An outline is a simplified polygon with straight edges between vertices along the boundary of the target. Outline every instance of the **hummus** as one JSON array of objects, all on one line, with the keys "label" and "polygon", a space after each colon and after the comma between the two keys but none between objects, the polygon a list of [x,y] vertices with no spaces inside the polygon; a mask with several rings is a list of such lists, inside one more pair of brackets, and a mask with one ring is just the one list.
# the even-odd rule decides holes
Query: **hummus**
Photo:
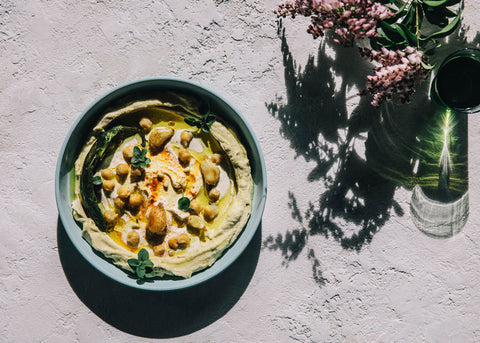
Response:
[{"label": "hummus", "polygon": [[[137,101],[105,114],[93,131],[92,135],[81,151],[75,163],[75,184],[72,205],[75,218],[83,225],[82,236],[97,250],[119,267],[134,272],[126,261],[136,257],[141,249],[147,249],[156,276],[172,275],[188,278],[194,273],[212,265],[235,240],[245,225],[250,215],[253,184],[250,167],[246,151],[234,133],[218,120],[209,123],[209,133],[188,124],[183,120],[187,117],[201,118],[193,102],[178,97],[176,103],[159,99]],[[138,128],[139,133],[124,137],[116,142],[95,165],[91,180],[82,181],[82,175],[89,166],[89,151],[95,148],[99,135],[119,124]],[[87,198],[91,199],[91,195],[82,193],[82,182],[92,182],[95,195],[93,199],[101,218],[97,220],[89,211]]]}]

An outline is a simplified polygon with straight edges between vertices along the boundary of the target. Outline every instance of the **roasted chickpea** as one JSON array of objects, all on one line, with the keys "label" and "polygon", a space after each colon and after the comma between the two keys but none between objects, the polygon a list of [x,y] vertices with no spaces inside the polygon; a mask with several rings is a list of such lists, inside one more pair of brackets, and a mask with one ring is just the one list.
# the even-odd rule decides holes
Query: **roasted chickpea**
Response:
[{"label": "roasted chickpea", "polygon": [[220,176],[220,171],[217,165],[214,164],[214,163],[207,159],[205,159],[200,163],[200,167],[204,180],[207,185],[211,185],[213,186],[217,184]]},{"label": "roasted chickpea", "polygon": [[106,210],[104,213],[104,217],[107,223],[111,224],[116,222],[118,218],[118,214],[113,210]]},{"label": "roasted chickpea", "polygon": [[149,139],[149,146],[152,153],[156,153],[160,152],[163,147],[164,143],[168,140],[173,136],[175,131],[173,128],[169,127],[158,127],[153,130],[150,134]]},{"label": "roasted chickpea", "polygon": [[178,248],[178,244],[177,237],[172,237],[168,240],[168,244],[171,249],[176,249]]},{"label": "roasted chickpea", "polygon": [[103,179],[108,180],[113,179],[114,175],[113,171],[110,169],[104,169],[101,171],[101,175]]},{"label": "roasted chickpea", "polygon": [[128,232],[126,239],[128,245],[134,247],[138,246],[140,239],[140,237],[137,231],[131,230],[133,231]]},{"label": "roasted chickpea", "polygon": [[131,193],[131,190],[129,186],[125,185],[122,186],[117,189],[117,194],[119,198],[125,199],[129,197]]},{"label": "roasted chickpea", "polygon": [[153,251],[156,256],[163,256],[166,250],[164,245],[162,244],[158,244],[153,247]]},{"label": "roasted chickpea", "polygon": [[190,202],[190,208],[193,214],[197,214],[198,215],[202,210],[202,206],[198,200],[195,199]]},{"label": "roasted chickpea", "polygon": [[210,159],[213,163],[218,164],[220,163],[222,159],[222,155],[218,154],[219,153],[214,153],[210,158]]},{"label": "roasted chickpea", "polygon": [[119,197],[117,197],[114,199],[114,203],[118,208],[122,209],[125,205],[125,200],[124,200]]},{"label": "roasted chickpea", "polygon": [[130,169],[128,165],[129,164],[121,163],[117,165],[116,170],[116,174],[121,178],[126,177],[126,175],[128,175]]},{"label": "roasted chickpea", "polygon": [[145,117],[144,117],[140,119],[139,124],[142,128],[143,130],[147,132],[151,130],[153,124],[151,120],[149,118]]},{"label": "roasted chickpea", "polygon": [[133,158],[134,154],[134,146],[132,145],[125,147],[122,152],[123,154],[124,159],[128,162]]},{"label": "roasted chickpea", "polygon": [[158,206],[151,207],[148,217],[147,229],[152,233],[157,234],[161,234],[165,232],[167,224],[167,219],[166,212],[163,206],[163,203]]},{"label": "roasted chickpea", "polygon": [[188,130],[185,130],[181,132],[180,137],[180,141],[182,145],[183,146],[187,148],[193,138],[193,134],[192,132]]},{"label": "roasted chickpea", "polygon": [[136,182],[140,180],[144,177],[144,173],[142,169],[140,168],[132,168],[131,171],[131,176],[130,176],[132,181]]},{"label": "roasted chickpea", "polygon": [[212,188],[208,193],[209,198],[214,202],[216,202],[220,197],[220,191],[216,188]]},{"label": "roasted chickpea", "polygon": [[199,230],[203,230],[205,227],[203,220],[199,216],[195,215],[190,215],[187,220],[187,226],[194,229]]},{"label": "roasted chickpea", "polygon": [[190,243],[190,238],[187,234],[183,233],[184,234],[180,234],[177,239],[177,242],[179,245],[184,247]]},{"label": "roasted chickpea", "polygon": [[212,221],[218,214],[218,208],[214,205],[206,205],[203,210],[203,213],[205,220],[210,221]]},{"label": "roasted chickpea", "polygon": [[180,149],[178,153],[178,158],[181,164],[186,164],[190,161],[191,157],[191,155],[188,149]]},{"label": "roasted chickpea", "polygon": [[102,186],[105,191],[110,192],[115,188],[115,182],[112,180],[105,180],[102,182]]},{"label": "roasted chickpea", "polygon": [[137,207],[141,206],[144,200],[142,195],[138,193],[134,193],[130,195],[129,200],[129,205],[132,207]]}]

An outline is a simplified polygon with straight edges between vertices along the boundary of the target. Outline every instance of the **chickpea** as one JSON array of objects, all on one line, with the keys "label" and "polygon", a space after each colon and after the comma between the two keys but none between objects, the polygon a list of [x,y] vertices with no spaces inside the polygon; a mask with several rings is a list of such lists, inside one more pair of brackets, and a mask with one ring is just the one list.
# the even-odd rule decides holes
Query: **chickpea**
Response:
[{"label": "chickpea", "polygon": [[203,210],[203,213],[205,220],[210,221],[212,221],[218,214],[218,208],[214,205],[206,205]]},{"label": "chickpea", "polygon": [[110,192],[115,188],[115,182],[112,180],[105,180],[102,182],[102,186],[105,191]]},{"label": "chickpea", "polygon": [[174,256],[175,255],[175,251],[173,250],[168,250],[168,255],[170,256]]},{"label": "chickpea", "polygon": [[190,204],[190,208],[193,214],[197,214],[198,215],[202,210],[202,206],[198,200],[194,199],[195,200],[192,200]]},{"label": "chickpea", "polygon": [[149,118],[145,117],[144,117],[140,119],[139,124],[145,132],[149,132],[151,129],[153,124],[151,120]]},{"label": "chickpea", "polygon": [[187,226],[194,229],[200,230],[204,230],[205,227],[203,221],[200,216],[194,215],[190,215],[188,218],[187,222]]},{"label": "chickpea", "polygon": [[183,233],[178,236],[177,241],[180,246],[184,246],[184,247],[190,243],[190,238],[187,234]]},{"label": "chickpea", "polygon": [[187,164],[189,161],[190,163],[191,156],[190,152],[186,149],[180,149],[178,153],[178,156],[180,163],[185,164]]},{"label": "chickpea", "polygon": [[116,222],[118,218],[118,214],[113,210],[106,210],[104,213],[104,217],[107,223],[112,224]]},{"label": "chickpea", "polygon": [[138,246],[140,239],[140,237],[137,231],[133,231],[128,232],[126,239],[128,245],[134,247]]},{"label": "chickpea", "polygon": [[220,197],[220,191],[216,188],[212,188],[208,193],[209,198],[214,202],[216,202]]},{"label": "chickpea", "polygon": [[156,206],[152,207],[148,215],[148,219],[147,228],[151,233],[157,234],[161,234],[165,232],[167,224],[167,221],[166,212],[163,206],[163,204],[158,205],[160,206]]},{"label": "chickpea", "polygon": [[132,173],[130,174],[130,178],[133,180],[137,181],[141,179],[143,175],[143,170],[140,168],[132,168]]},{"label": "chickpea", "polygon": [[116,197],[114,200],[114,204],[119,208],[121,209],[122,208],[125,206],[125,200],[121,199],[120,197]]},{"label": "chickpea", "polygon": [[193,138],[193,134],[192,132],[188,130],[185,130],[181,132],[180,137],[180,141],[181,143],[185,148],[189,146],[190,143]]},{"label": "chickpea", "polygon": [[156,153],[160,152],[165,142],[172,137],[175,131],[173,128],[169,127],[158,127],[160,128],[156,128],[150,133],[149,140],[149,146],[151,150],[155,153]]},{"label": "chickpea", "polygon": [[206,184],[211,185],[213,186],[217,184],[220,176],[220,171],[218,167],[214,163],[207,159],[204,159],[200,164],[200,168]]},{"label": "chickpea", "polygon": [[166,250],[164,245],[162,244],[158,244],[153,247],[153,251],[156,256],[163,256]]},{"label": "chickpea", "polygon": [[129,200],[129,205],[132,207],[140,207],[143,203],[144,200],[142,195],[138,193],[134,193],[130,195]]},{"label": "chickpea", "polygon": [[120,187],[119,187],[117,191],[117,194],[119,198],[125,199],[129,197],[131,193],[131,190],[129,186],[128,185],[124,185]]},{"label": "chickpea", "polygon": [[219,153],[214,153],[210,158],[210,159],[213,163],[218,164],[222,161],[222,155],[218,154]]},{"label": "chickpea", "polygon": [[178,248],[178,244],[177,237],[173,237],[168,240],[168,244],[171,249],[176,249]]},{"label": "chickpea", "polygon": [[124,159],[128,162],[133,158],[134,154],[134,146],[132,145],[125,147],[122,152],[123,154]]},{"label": "chickpea", "polygon": [[114,175],[113,171],[110,169],[103,169],[101,172],[102,179],[109,180],[113,179]]},{"label": "chickpea", "polygon": [[129,173],[129,169],[130,169],[128,165],[124,163],[121,163],[117,165],[116,170],[116,174],[121,178],[125,177]]}]

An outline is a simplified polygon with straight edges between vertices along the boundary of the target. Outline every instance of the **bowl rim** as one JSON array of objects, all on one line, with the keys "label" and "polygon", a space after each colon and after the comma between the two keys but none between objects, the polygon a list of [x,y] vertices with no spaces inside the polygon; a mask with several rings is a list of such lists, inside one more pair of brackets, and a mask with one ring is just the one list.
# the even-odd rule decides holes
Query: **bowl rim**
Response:
[{"label": "bowl rim", "polygon": [[[258,140],[251,126],[242,114],[227,100],[214,91],[198,83],[180,78],[158,76],[142,78],[124,83],[105,92],[86,107],[70,127],[61,146],[56,164],[55,177],[55,193],[57,210],[63,227],[73,245],[84,259],[88,261],[94,268],[107,277],[127,286],[144,290],[155,291],[171,291],[189,288],[204,282],[220,274],[238,259],[251,241],[261,223],[266,201],[267,191],[267,177],[264,157]],[[252,139],[258,158],[259,165],[255,165],[261,176],[261,184],[257,186],[254,181],[253,194],[259,193],[259,202],[255,209],[252,205],[252,212],[247,222],[234,243],[228,248],[223,253],[211,266],[196,273],[191,278],[185,279],[163,281],[156,279],[152,282],[137,283],[135,278],[130,277],[127,271],[122,270],[94,249],[80,236],[82,242],[78,242],[78,238],[68,226],[69,220],[73,219],[73,215],[62,210],[61,190],[60,179],[65,152],[74,132],[87,115],[100,103],[104,101],[106,105],[113,100],[116,94],[131,87],[138,87],[150,83],[157,83],[156,86],[163,86],[167,88],[166,84],[170,83],[185,87],[190,91],[194,92],[200,90],[219,101],[224,103],[246,128],[247,132],[238,132]],[[117,277],[117,273],[112,273],[96,263],[99,257],[110,265],[112,270],[119,269],[125,277]],[[219,263],[228,251],[230,254],[227,262]],[[76,229],[81,233],[81,227],[77,225]],[[227,118],[221,118],[228,122]],[[88,245],[86,250],[84,244]]]}]

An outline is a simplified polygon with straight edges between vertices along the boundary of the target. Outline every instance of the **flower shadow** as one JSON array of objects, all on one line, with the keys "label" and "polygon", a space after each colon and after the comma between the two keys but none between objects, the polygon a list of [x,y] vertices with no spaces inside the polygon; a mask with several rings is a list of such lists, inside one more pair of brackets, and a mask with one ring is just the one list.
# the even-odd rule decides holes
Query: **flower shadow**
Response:
[{"label": "flower shadow", "polygon": [[[290,51],[284,29],[280,20],[278,30],[283,60],[287,98],[285,102],[281,97],[265,105],[267,109],[280,123],[280,133],[289,142],[297,157],[302,157],[308,162],[314,162],[314,167],[307,176],[307,181],[312,183],[312,190],[317,190],[318,201],[312,200],[307,209],[302,211],[298,208],[295,193],[289,192],[289,205],[292,217],[300,226],[266,238],[263,243],[264,248],[280,251],[286,264],[295,259],[304,251],[312,262],[314,277],[321,286],[325,281],[319,269],[320,263],[313,248],[308,245],[309,237],[316,235],[333,238],[346,250],[360,251],[388,221],[392,215],[403,216],[406,210],[393,198],[398,187],[413,189],[413,171],[412,160],[416,153],[410,148],[415,145],[420,130],[429,118],[421,114],[431,113],[433,104],[428,100],[428,81],[418,85],[411,104],[405,105],[394,103],[376,109],[370,105],[368,97],[354,95],[358,101],[350,112],[346,102],[352,100],[352,90],[364,89],[367,74],[371,73],[372,66],[353,51],[336,45],[328,46],[336,56],[330,57],[325,40],[321,42],[317,56],[310,56],[303,69],[297,67],[293,56]],[[466,45],[465,30],[459,30],[444,50]],[[478,36],[473,43],[478,44]]]},{"label": "flower shadow", "polygon": [[195,286],[181,290],[160,292],[141,290],[128,287],[109,278],[98,271],[76,250],[66,233],[65,229],[59,218],[57,225],[57,237],[60,259],[65,274],[72,288],[81,301],[93,312],[107,323],[127,333],[138,336],[152,338],[170,338],[182,336],[204,328],[226,314],[238,301],[246,289],[255,271],[259,255],[261,243],[261,224],[249,245],[236,261],[221,273],[213,278]]}]

